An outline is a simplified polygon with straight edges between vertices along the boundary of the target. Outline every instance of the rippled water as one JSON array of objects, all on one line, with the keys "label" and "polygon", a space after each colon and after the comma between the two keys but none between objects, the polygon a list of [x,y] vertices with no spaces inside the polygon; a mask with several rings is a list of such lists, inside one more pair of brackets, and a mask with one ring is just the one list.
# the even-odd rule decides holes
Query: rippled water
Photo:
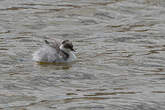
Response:
[{"label": "rippled water", "polygon": [[[0,109],[5,110],[165,110],[165,0],[1,0],[0,3]],[[64,65],[44,64],[38,64],[32,61],[32,53],[42,45],[44,39],[52,39],[50,38],[71,39],[77,51],[76,53],[78,60],[76,63]]]}]

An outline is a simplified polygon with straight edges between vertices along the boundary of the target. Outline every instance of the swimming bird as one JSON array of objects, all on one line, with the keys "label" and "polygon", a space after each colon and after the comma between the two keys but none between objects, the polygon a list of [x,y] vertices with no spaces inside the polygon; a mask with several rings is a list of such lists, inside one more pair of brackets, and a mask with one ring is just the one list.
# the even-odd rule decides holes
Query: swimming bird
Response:
[{"label": "swimming bird", "polygon": [[37,62],[43,62],[56,63],[60,63],[71,62],[76,60],[76,57],[74,53],[72,52],[76,50],[74,50],[72,42],[68,40],[54,39],[52,39],[54,40],[50,42],[47,40],[45,40],[45,44],[40,48],[33,54],[33,60]]}]

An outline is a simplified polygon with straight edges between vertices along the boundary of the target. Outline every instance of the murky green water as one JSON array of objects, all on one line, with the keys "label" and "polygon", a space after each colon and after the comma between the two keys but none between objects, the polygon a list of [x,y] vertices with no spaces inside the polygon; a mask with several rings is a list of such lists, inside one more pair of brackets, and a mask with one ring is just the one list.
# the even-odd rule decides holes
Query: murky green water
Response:
[{"label": "murky green water", "polygon": [[[164,110],[165,108],[165,0],[1,0],[0,3],[0,109],[5,110]],[[78,62],[67,65],[39,64],[32,61],[32,53],[42,45],[44,39],[52,39],[50,38],[71,39],[77,51]]]}]

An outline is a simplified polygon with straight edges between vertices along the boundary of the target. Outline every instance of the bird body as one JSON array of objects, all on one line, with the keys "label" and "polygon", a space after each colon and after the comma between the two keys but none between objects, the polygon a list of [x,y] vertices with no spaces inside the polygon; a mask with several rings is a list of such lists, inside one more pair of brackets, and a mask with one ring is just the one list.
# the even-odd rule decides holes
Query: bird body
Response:
[{"label": "bird body", "polygon": [[38,50],[33,54],[33,60],[37,62],[45,62],[56,63],[71,62],[75,60],[76,58],[76,57],[73,52],[74,51],[73,47],[72,42],[71,42],[68,40],[53,39],[53,41],[51,42],[47,42],[49,41],[45,40],[45,44]]}]

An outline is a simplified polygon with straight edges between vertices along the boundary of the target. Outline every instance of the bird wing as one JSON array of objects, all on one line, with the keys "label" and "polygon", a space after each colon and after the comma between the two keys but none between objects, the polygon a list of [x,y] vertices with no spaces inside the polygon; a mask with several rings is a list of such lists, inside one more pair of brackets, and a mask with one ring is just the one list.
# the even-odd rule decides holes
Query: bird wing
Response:
[{"label": "bird wing", "polygon": [[60,52],[60,46],[63,40],[54,38],[53,40],[52,38],[48,45],[54,48],[55,48],[58,53]]}]

